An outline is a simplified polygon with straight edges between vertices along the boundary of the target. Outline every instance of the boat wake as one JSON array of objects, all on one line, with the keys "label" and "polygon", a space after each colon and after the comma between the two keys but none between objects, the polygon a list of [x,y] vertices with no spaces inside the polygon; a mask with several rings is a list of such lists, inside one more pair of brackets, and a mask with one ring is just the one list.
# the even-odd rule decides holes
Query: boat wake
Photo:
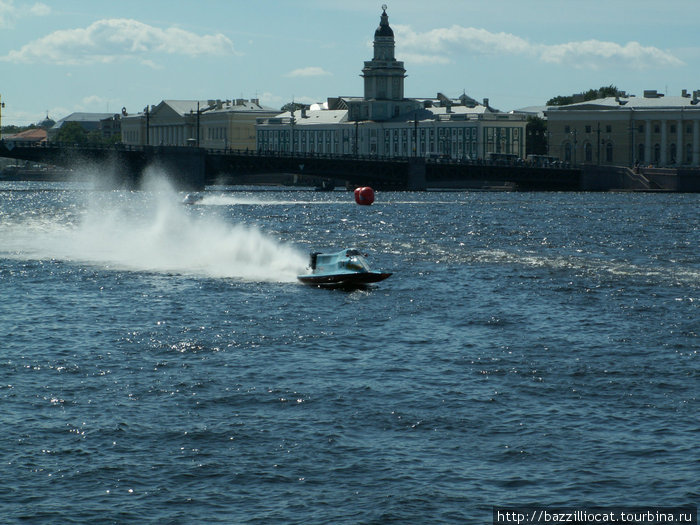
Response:
[{"label": "boat wake", "polygon": [[292,205],[296,206],[303,205],[312,205],[316,204],[321,205],[337,204],[348,205],[355,203],[348,201],[308,200],[304,200],[278,199],[249,196],[237,196],[213,193],[208,193],[199,194],[203,197],[195,204],[202,206],[234,206],[239,205],[262,206],[287,206]]},{"label": "boat wake", "polygon": [[89,192],[90,200],[78,214],[70,207],[58,210],[53,216],[28,216],[0,225],[0,257],[31,260],[52,259],[92,265],[111,269],[186,274],[220,278],[234,278],[253,281],[294,282],[298,273],[304,269],[308,258],[295,248],[268,236],[255,227],[242,224],[231,224],[219,217],[188,213],[187,207],[181,206],[174,191],[137,193],[125,192]]}]

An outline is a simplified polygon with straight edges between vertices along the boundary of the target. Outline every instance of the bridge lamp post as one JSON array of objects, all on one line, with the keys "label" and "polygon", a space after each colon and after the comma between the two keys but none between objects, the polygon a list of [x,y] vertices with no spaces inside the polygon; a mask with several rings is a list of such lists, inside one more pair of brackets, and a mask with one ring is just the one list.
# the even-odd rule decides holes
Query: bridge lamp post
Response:
[{"label": "bridge lamp post", "polygon": [[[632,120],[630,120],[628,129],[630,146],[629,149],[629,167],[633,167],[635,163],[635,158],[634,160],[635,153],[635,149],[634,145],[635,137],[634,133],[635,131],[634,125]],[[676,153],[678,159],[679,153],[682,157],[682,151]],[[681,127],[683,124],[681,120]]]},{"label": "bridge lamp post", "polygon": [[148,146],[150,145],[150,115],[149,106],[147,105],[145,109],[146,123],[146,138],[145,145]]},{"label": "bridge lamp post", "polygon": [[200,145],[200,117],[201,113],[200,110],[200,104],[198,101],[197,105],[197,109],[196,128],[196,144],[198,148]]},{"label": "bridge lamp post", "polygon": [[356,158],[358,155],[358,149],[359,145],[358,140],[358,128],[359,124],[357,120],[355,122],[355,145],[354,143],[355,154]]},{"label": "bridge lamp post", "polygon": [[[212,110],[217,106],[215,105],[210,105],[206,108],[200,109],[200,104],[198,100],[197,104],[196,117],[196,147],[200,147],[200,117],[202,113]],[[190,114],[192,114],[194,110],[190,110]]]},{"label": "bridge lamp post", "polygon": [[295,126],[295,122],[294,111],[292,110],[291,114],[290,123],[291,135],[290,139],[291,149],[291,155],[294,156],[295,152],[295,134],[294,130]]},{"label": "bridge lamp post", "polygon": [[418,114],[417,110],[414,114],[414,120],[413,141],[413,154],[414,158],[418,156],[417,140],[418,134]]},{"label": "bridge lamp post", "polygon": [[578,130],[574,129],[569,134],[573,136],[573,142],[574,146],[573,151],[573,165],[576,166],[577,151],[577,131]]},{"label": "bridge lamp post", "polygon": [[2,137],[2,108],[6,107],[4,102],[1,102],[1,95],[0,97],[0,140]]}]

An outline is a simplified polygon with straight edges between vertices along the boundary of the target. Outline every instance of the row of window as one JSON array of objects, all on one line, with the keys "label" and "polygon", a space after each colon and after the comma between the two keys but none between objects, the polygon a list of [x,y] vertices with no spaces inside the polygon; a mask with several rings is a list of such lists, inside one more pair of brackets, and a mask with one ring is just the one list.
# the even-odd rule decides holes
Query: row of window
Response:
[{"label": "row of window", "polygon": [[122,131],[122,141],[128,143],[138,143],[138,142],[140,138],[140,133],[137,131]]},{"label": "row of window", "polygon": [[[477,158],[480,154],[476,128],[450,129],[440,128],[436,133],[434,129],[419,129],[417,145],[413,146],[413,132],[407,129],[397,130],[369,130],[367,143],[365,138],[357,137],[360,143],[356,144],[354,134],[344,130],[320,130],[294,134],[293,140],[290,130],[259,130],[258,135],[258,149],[262,151],[292,151],[324,153],[364,153],[403,156],[431,154],[448,155],[459,158],[466,157]],[[521,154],[520,129],[510,133],[505,132],[509,128],[486,128],[483,144],[484,153],[492,152]],[[377,135],[384,135],[384,140],[380,142]]]},{"label": "row of window", "polygon": [[207,136],[208,140],[227,140],[227,131],[226,127],[208,127],[207,130]]},{"label": "row of window", "polygon": [[[353,137],[358,133],[356,129],[344,129],[342,130],[313,130],[301,132],[296,132],[294,140],[304,142],[308,141],[317,143],[333,141],[337,143],[340,139],[347,140]],[[477,127],[467,128],[438,128],[437,135],[438,139],[450,138],[457,140],[476,141],[478,133]],[[520,128],[502,128],[485,127],[485,136],[487,141],[500,140],[519,140]],[[393,130],[383,130],[383,134],[376,129],[371,129],[369,135],[372,140],[379,135],[383,135],[384,140],[405,140],[414,136],[415,130],[405,128]],[[277,142],[289,142],[291,138],[291,130],[258,130],[258,139],[260,143]],[[433,142],[436,135],[435,128],[422,128],[418,130],[419,141],[425,142],[427,138]],[[211,134],[216,129],[211,129],[209,138],[219,138]]]},{"label": "row of window", "polygon": [[[662,160],[662,146],[656,142],[648,158],[645,144],[639,143],[637,149],[637,154],[636,161],[644,163],[650,163],[659,164]],[[612,142],[609,142],[598,152],[604,156],[604,161],[612,164],[613,160],[614,147]],[[584,154],[584,162],[593,162],[594,149],[592,143],[586,143],[583,148]],[[683,162],[689,164],[693,162],[693,149],[692,144],[685,144]],[[668,152],[669,156],[668,162],[672,164],[677,163],[677,145],[674,143],[670,143]],[[564,145],[564,161],[569,162],[574,161],[573,156],[573,145],[568,142]]]},{"label": "row of window", "polygon": [[[685,133],[692,136],[693,130],[693,124],[688,124],[685,128]],[[661,133],[661,126],[658,124],[653,124],[653,133],[657,134]],[[669,133],[673,134],[677,133],[677,126],[674,124],[670,124],[669,129]],[[642,134],[645,130],[645,125],[641,123],[638,127],[638,132]]]},{"label": "row of window", "polygon": [[[585,125],[584,128],[586,135],[594,132],[603,131],[603,129],[599,127],[593,128],[593,125]],[[653,133],[657,134],[661,133],[661,124],[653,124]],[[693,124],[687,124],[685,128],[685,133],[691,135],[693,132]],[[669,132],[673,134],[677,133],[677,128],[676,124],[669,124]],[[645,124],[639,124],[636,130],[640,133],[645,133]],[[568,134],[573,132],[570,125],[566,125],[564,128],[564,132]],[[612,125],[605,125],[605,133],[612,133]],[[578,130],[574,129],[574,133]]]},{"label": "row of window", "polygon": [[[651,162],[657,164],[661,163],[661,155],[662,149],[659,143],[655,144],[651,153],[651,158],[647,158],[645,154],[646,153],[644,144],[638,144],[637,159],[640,162]],[[682,158],[682,162],[689,164],[693,163],[693,149],[692,144],[686,144],[684,150],[684,158]],[[678,161],[677,157],[678,153],[676,143],[671,143],[668,151],[669,157],[668,162],[674,165]]]}]

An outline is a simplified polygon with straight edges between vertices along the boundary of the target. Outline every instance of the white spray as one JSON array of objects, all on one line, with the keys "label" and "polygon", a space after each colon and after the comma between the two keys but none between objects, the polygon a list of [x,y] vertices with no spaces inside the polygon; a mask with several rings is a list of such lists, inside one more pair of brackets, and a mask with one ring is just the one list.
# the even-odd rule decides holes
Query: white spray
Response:
[{"label": "white spray", "polygon": [[116,269],[200,275],[211,277],[226,277],[257,281],[292,282],[306,265],[306,256],[293,247],[271,238],[252,226],[228,223],[222,218],[204,214],[197,215],[181,203],[182,197],[162,183],[150,184],[147,192],[137,193],[119,192],[110,194],[88,193],[95,199],[88,203],[86,211],[77,225],[68,225],[60,218],[33,220],[0,227],[0,256],[27,259],[57,259]]}]

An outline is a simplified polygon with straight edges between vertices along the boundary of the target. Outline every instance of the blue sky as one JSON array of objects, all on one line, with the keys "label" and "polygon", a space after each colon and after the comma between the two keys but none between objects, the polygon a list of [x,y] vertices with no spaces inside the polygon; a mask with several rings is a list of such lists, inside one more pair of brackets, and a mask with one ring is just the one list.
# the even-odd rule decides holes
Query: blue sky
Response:
[{"label": "blue sky", "polygon": [[[48,113],[55,121],[75,111],[119,112],[123,106],[132,113],[165,99],[212,99],[259,98],[264,105],[277,108],[292,100],[309,103],[335,96],[362,96],[362,63],[372,57],[371,42],[381,14],[382,1],[286,0],[72,0],[46,1],[0,0],[0,95],[4,104],[2,124],[26,125],[40,121]],[[440,92],[455,98],[464,92],[478,100],[488,97],[492,106],[505,111],[545,103],[549,98],[613,84],[629,93],[640,95],[647,88],[677,96],[682,89],[700,89],[700,40],[698,33],[700,0],[501,0],[494,2],[463,0],[385,0],[397,45],[397,59],[404,61],[407,72],[405,91],[406,97],[428,97]]]}]

